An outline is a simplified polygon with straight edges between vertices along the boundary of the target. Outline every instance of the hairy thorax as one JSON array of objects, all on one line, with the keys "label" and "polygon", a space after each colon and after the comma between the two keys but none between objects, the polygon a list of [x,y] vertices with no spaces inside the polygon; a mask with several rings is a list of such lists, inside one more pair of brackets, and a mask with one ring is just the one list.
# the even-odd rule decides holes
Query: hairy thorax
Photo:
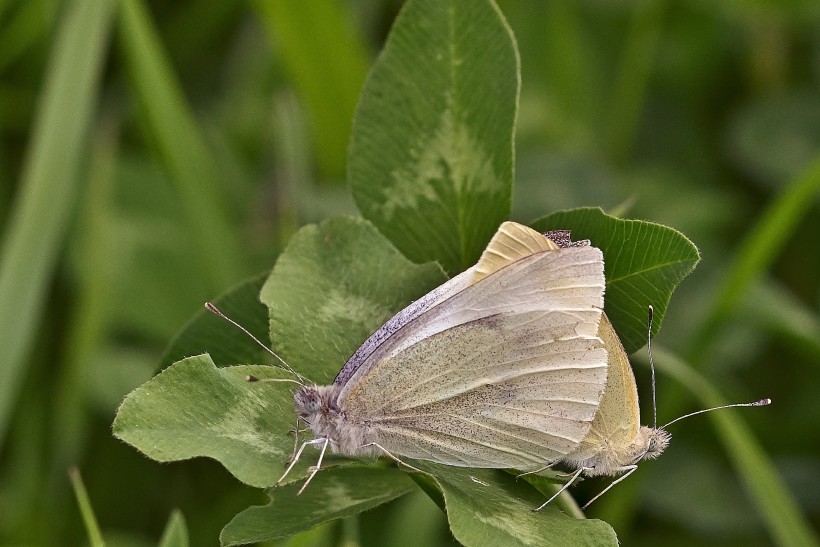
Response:
[{"label": "hairy thorax", "polygon": [[329,439],[331,449],[337,453],[348,456],[373,455],[377,450],[373,447],[362,447],[367,444],[375,441],[369,434],[369,429],[365,425],[350,422],[340,408],[337,401],[342,386],[334,385],[325,386],[310,386],[302,387],[294,393],[295,407],[300,418],[305,421],[313,432],[316,438],[325,438]]}]

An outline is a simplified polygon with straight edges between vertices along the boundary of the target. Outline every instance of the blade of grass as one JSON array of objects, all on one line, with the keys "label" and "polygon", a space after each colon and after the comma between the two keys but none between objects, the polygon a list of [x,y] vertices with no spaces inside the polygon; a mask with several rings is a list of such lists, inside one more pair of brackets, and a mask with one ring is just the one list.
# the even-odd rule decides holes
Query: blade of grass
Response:
[{"label": "blade of grass", "polygon": [[183,514],[178,510],[174,510],[169,518],[162,536],[159,542],[159,547],[187,547],[189,543],[188,531]]},{"label": "blade of grass", "polygon": [[199,251],[201,269],[198,274],[207,276],[214,294],[240,279],[244,271],[238,245],[239,237],[229,223],[220,190],[218,169],[185,99],[144,3],[140,0],[123,0],[119,25],[121,42],[132,85],[141,105],[144,124],[170,174],[178,192],[181,207],[191,228],[191,236]]},{"label": "blade of grass", "polygon": [[[184,28],[186,32],[175,32],[167,35],[168,42],[166,46],[167,51],[173,52],[174,59],[179,63],[190,63],[195,67],[201,64],[203,51],[208,51],[212,48],[215,37],[229,35],[241,22],[246,13],[246,3],[236,1],[221,1],[204,3],[196,2],[175,3],[173,10],[168,13],[170,20],[166,18],[162,22],[162,27],[166,29],[179,29]],[[206,4],[208,9],[202,9]]]},{"label": "blade of grass", "polygon": [[[31,122],[30,113],[34,111],[35,99],[28,87],[16,85],[6,79],[0,78],[0,128],[5,134],[14,133],[26,134],[30,130],[29,126]],[[9,155],[14,155],[14,151],[3,148],[0,152],[0,183],[5,188],[11,188],[13,175],[9,173],[10,169]],[[8,196],[3,195],[0,204],[4,205]]]},{"label": "blade of grass", "polygon": [[615,164],[623,164],[629,157],[639,122],[641,107],[645,101],[651,69],[655,60],[657,45],[661,34],[663,17],[666,5],[665,0],[648,0],[636,4],[628,36],[621,60],[610,111],[609,130],[606,136],[605,149],[609,151],[609,157]]},{"label": "blade of grass", "polygon": [[69,470],[69,475],[78,505],[86,530],[88,537],[89,544],[93,547],[104,547],[105,543],[100,529],[95,516],[86,490],[79,471],[76,467]]},{"label": "blade of grass", "polygon": [[78,459],[86,441],[89,416],[87,409],[87,397],[91,372],[87,366],[94,362],[94,353],[99,347],[110,318],[110,299],[116,256],[115,226],[113,204],[113,178],[118,154],[119,140],[118,118],[112,115],[103,116],[94,133],[88,181],[80,214],[79,233],[79,270],[76,274],[77,297],[66,325],[66,348],[57,380],[53,406],[52,465],[55,476],[61,476],[67,466]]},{"label": "blade of grass", "polygon": [[754,286],[750,298],[745,299],[735,315],[738,321],[747,323],[758,327],[763,331],[773,333],[782,339],[789,345],[805,353],[809,358],[806,364],[816,366],[820,365],[820,316],[785,288],[768,279]]},{"label": "blade of grass", "polygon": [[[382,544],[394,547],[415,547],[419,545],[436,545],[441,543],[446,526],[446,517],[436,504],[419,488],[398,499],[391,504],[395,509],[381,514],[383,519],[380,523],[380,528],[383,532],[380,538]],[[364,514],[365,526],[369,524],[368,514]]]},{"label": "blade of grass", "polygon": [[705,357],[709,352],[722,323],[737,307],[740,302],[760,279],[776,258],[785,241],[793,235],[798,224],[816,201],[820,188],[820,157],[774,200],[740,245],[739,249],[712,301],[712,305],[691,344],[687,360],[700,369]]},{"label": "blade of grass", "polygon": [[[0,511],[0,530],[2,534],[2,541],[8,544],[35,545],[53,544],[52,519],[44,526],[42,515],[46,514],[51,500],[44,496],[45,480],[43,471],[48,465],[47,449],[49,436],[48,423],[52,413],[40,396],[25,396],[42,390],[44,373],[41,368],[28,376],[19,390],[23,393],[15,409],[15,418],[10,425],[8,435],[8,445],[3,451],[3,464],[0,468],[0,496],[5,510]],[[61,476],[63,487],[65,483],[65,467]]]},{"label": "blade of grass", "polygon": [[52,0],[33,0],[25,2],[20,2],[15,13],[9,24],[5,25],[0,33],[0,72],[13,63],[31,47],[43,41],[53,27],[55,18],[62,3]]},{"label": "blade of grass", "polygon": [[62,243],[79,191],[77,169],[97,94],[97,86],[106,49],[110,20],[114,4],[108,1],[71,3],[67,5],[52,50],[34,129],[13,210],[8,220],[0,252],[0,354],[0,447],[3,442],[25,364],[35,337],[47,290],[62,248]]},{"label": "blade of grass", "polygon": [[278,205],[277,217],[280,236],[283,246],[299,228],[299,201],[300,191],[313,186],[308,148],[305,135],[306,125],[299,109],[298,102],[293,93],[282,93],[274,97],[275,109],[275,121],[278,128],[275,150],[275,164],[278,168],[277,180],[282,182],[277,185],[278,195],[276,201]]},{"label": "blade of grass", "polygon": [[347,149],[352,123],[353,114],[366,73],[367,63],[366,48],[347,18],[342,3],[338,1],[306,2],[299,0],[255,1],[258,11],[282,60],[310,115],[316,157],[323,175],[343,180],[347,161]]},{"label": "blade of grass", "polygon": [[[599,130],[601,106],[600,83],[597,78],[596,59],[585,34],[580,4],[573,2],[551,2],[545,3],[547,27],[544,34],[545,58],[551,61],[545,65],[549,79],[551,93],[557,101],[563,117],[576,120],[582,124],[584,145],[593,144],[593,137]],[[561,123],[558,119],[550,123]]]},{"label": "blade of grass", "polygon": [[[791,547],[805,547],[820,544],[810,525],[786,486],[776,468],[756,439],[736,409],[729,409],[709,414],[720,440],[731,459],[776,544]],[[653,344],[653,353],[657,368],[676,380],[701,402],[703,409],[727,404],[727,400],[698,372],[676,355]],[[645,360],[642,354],[637,360]]]},{"label": "blade of grass", "polygon": [[0,20],[4,20],[3,19],[7,10],[10,6],[12,4],[11,0],[0,0]]}]

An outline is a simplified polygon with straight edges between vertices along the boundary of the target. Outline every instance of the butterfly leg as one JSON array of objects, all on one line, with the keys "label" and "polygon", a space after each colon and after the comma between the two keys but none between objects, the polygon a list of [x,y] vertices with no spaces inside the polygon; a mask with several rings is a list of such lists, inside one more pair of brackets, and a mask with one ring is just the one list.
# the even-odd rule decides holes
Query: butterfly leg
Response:
[{"label": "butterfly leg", "polygon": [[533,474],[537,474],[541,472],[551,468],[557,462],[550,462],[542,467],[535,470],[524,472],[515,476],[516,479]]},{"label": "butterfly leg", "polygon": [[614,481],[602,491],[586,503],[581,509],[584,510],[592,503],[613,487],[617,484],[625,479],[630,475],[637,469],[637,465],[629,465],[631,466],[626,466],[619,469],[621,471],[625,471],[625,473]]},{"label": "butterfly leg", "polygon": [[318,440],[323,441],[321,451],[316,465],[310,468],[310,474],[302,486],[297,493],[297,496],[301,494],[319,471],[327,448],[329,443],[329,438],[326,437]]},{"label": "butterfly leg", "polygon": [[302,444],[291,460],[290,463],[281,477],[276,481],[275,486],[280,484],[290,472],[299,459],[305,447],[309,445],[316,445],[327,442],[327,438],[318,438],[302,443]]},{"label": "butterfly leg", "polygon": [[298,441],[298,437],[300,430],[300,424],[301,418],[297,416],[295,428],[291,431],[294,435],[294,447],[291,455],[288,461],[288,463],[295,461],[298,447],[299,445]]},{"label": "butterfly leg", "polygon": [[564,491],[569,488],[574,481],[586,470],[591,469],[586,467],[580,467],[571,477],[557,492],[541,505],[532,511],[540,511],[549,504],[555,499]]},{"label": "butterfly leg", "polygon": [[297,416],[296,419],[296,426],[287,433],[293,433],[293,452],[290,453],[290,458],[288,458],[288,463],[290,463],[296,459],[297,459],[296,452],[297,448],[299,448],[299,433],[303,433],[311,429],[307,427],[299,427],[299,425],[302,420],[303,419]]},{"label": "butterfly leg", "polygon": [[423,471],[403,461],[394,455],[389,451],[377,443],[373,442],[361,446],[360,448],[364,448],[373,447],[377,448],[383,452],[387,456],[393,460],[398,464],[416,472],[427,474]]}]

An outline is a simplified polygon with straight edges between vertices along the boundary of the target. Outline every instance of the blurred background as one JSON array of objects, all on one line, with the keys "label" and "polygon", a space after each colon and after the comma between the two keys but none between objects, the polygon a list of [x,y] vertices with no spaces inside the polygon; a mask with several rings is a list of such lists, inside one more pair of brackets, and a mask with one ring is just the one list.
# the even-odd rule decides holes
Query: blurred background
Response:
[{"label": "blurred background", "polygon": [[[153,374],[166,344],[206,300],[269,268],[297,227],[338,214],[356,214],[344,180],[346,148],[358,93],[402,3],[396,0],[213,2],[1,0],[0,13],[0,545],[76,545],[87,541],[66,471],[79,467],[105,537],[111,545],[154,545],[173,508],[183,511],[194,545],[215,544],[220,529],[238,510],[267,501],[262,492],[241,485],[217,464],[206,460],[158,465],[112,437],[109,426],[122,397]],[[595,204],[617,214],[664,223],[683,232],[701,248],[703,260],[674,296],[656,343],[683,358],[734,402],[772,397],[774,405],[742,414],[798,502],[786,511],[820,525],[820,244],[820,3],[808,0],[553,2],[503,0],[499,3],[518,41],[523,67],[517,138],[514,219],[526,222],[558,209]],[[627,545],[770,545],[774,537],[707,419],[695,418],[674,427],[671,448],[591,507],[590,516],[608,519]],[[352,538],[366,544],[447,544],[445,517],[420,493],[364,515],[359,522],[330,523],[295,541],[293,545],[331,544]],[[657,378],[661,423],[698,406],[668,375]],[[575,490],[581,500],[602,489],[601,481],[588,481]],[[647,369],[636,367],[644,402],[649,400]],[[651,408],[644,403],[644,422],[651,421]]]}]

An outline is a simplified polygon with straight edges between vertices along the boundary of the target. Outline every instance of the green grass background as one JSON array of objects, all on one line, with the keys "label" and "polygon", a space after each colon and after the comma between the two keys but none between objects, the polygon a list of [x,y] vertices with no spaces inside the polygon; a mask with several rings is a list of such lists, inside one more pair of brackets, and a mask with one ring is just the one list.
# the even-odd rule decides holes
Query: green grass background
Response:
[{"label": "green grass background", "polygon": [[[344,182],[347,141],[358,92],[402,2],[363,1],[189,2],[1,0],[0,13],[0,544],[74,545],[87,540],[67,469],[79,467],[103,536],[110,545],[155,545],[174,509],[182,510],[193,545],[213,544],[223,524],[249,504],[266,502],[262,492],[239,485],[214,461],[155,464],[111,436],[110,423],[124,395],[152,375],[169,340],[207,300],[269,267],[299,225],[356,210]],[[609,520],[625,545],[744,545],[797,544],[789,532],[805,520],[820,525],[820,246],[820,6],[814,1],[554,2],[500,1],[500,6],[517,38],[522,64],[513,218],[526,222],[561,208],[591,205],[676,227],[698,244],[704,259],[673,297],[656,344],[669,351],[667,364],[682,359],[729,400],[745,401],[769,395],[775,404],[742,414],[799,504],[774,511],[783,530],[751,501],[755,486],[768,480],[762,467],[735,462],[720,447],[710,420],[697,418],[674,426],[670,450],[592,506],[589,515]],[[312,532],[294,544],[356,542],[447,541],[444,519],[432,502],[419,495]],[[661,422],[701,405],[666,373],[657,379]],[[648,401],[648,374],[638,358],[636,370],[644,401]],[[601,482],[589,481],[575,490],[581,499],[601,489]]]}]

